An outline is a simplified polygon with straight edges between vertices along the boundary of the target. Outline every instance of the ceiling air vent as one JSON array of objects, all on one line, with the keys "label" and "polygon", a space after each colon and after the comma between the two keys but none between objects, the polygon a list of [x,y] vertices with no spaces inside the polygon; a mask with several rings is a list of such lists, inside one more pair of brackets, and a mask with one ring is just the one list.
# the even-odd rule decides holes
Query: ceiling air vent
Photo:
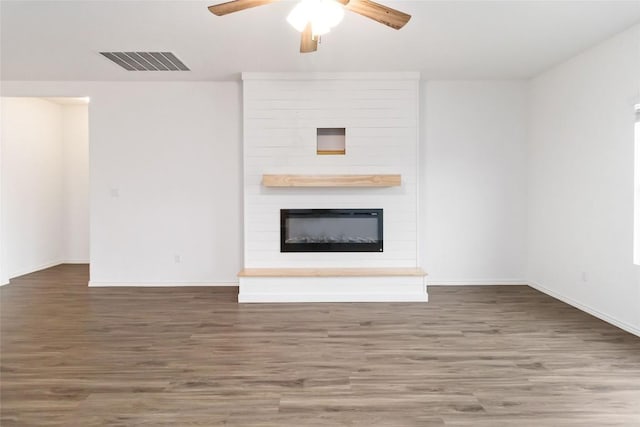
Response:
[{"label": "ceiling air vent", "polygon": [[114,62],[123,68],[129,71],[190,71],[190,69],[171,52],[100,52],[101,55]]}]

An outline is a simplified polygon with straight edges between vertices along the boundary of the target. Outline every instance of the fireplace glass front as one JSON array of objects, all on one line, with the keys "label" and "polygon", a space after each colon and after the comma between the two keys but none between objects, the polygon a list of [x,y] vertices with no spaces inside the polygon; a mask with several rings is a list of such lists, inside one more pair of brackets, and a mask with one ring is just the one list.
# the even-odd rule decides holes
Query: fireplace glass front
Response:
[{"label": "fireplace glass front", "polygon": [[383,252],[383,209],[281,209],[281,252]]}]

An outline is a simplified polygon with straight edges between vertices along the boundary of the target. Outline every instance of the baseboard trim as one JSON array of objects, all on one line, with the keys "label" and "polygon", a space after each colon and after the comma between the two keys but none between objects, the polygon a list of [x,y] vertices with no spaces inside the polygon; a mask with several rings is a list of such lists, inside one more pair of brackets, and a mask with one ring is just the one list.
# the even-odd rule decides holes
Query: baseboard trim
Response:
[{"label": "baseboard trim", "polygon": [[62,261],[51,261],[53,262],[48,262],[35,267],[24,270],[17,273],[11,273],[9,277],[9,280],[40,271],[49,268],[57,266],[63,263]]},{"label": "baseboard trim", "polygon": [[104,282],[88,281],[88,287],[238,287],[238,282]]},{"label": "baseboard trim", "polygon": [[581,303],[573,299],[560,294],[545,287],[536,282],[529,281],[528,285],[532,288],[572,306],[593,316],[634,335],[640,337],[640,329],[637,328],[625,322],[601,312],[591,307]]},{"label": "baseboard trim", "polygon": [[90,264],[90,260],[63,260],[65,261],[61,261],[60,264]]},{"label": "baseboard trim", "polygon": [[505,280],[503,279],[498,279],[494,280],[472,280],[474,281],[466,280],[450,280],[427,281],[427,286],[486,286],[501,285],[507,286],[511,285],[518,286],[525,286],[529,285],[529,281],[522,279]]}]

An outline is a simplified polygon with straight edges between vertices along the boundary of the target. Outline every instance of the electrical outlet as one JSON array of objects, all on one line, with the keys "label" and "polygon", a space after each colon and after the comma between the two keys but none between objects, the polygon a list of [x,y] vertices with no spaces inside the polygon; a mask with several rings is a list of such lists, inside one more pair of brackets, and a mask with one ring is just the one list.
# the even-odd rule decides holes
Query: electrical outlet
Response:
[{"label": "electrical outlet", "polygon": [[120,197],[119,196],[119,189],[117,188],[112,188],[111,187],[110,192],[111,197],[116,198]]},{"label": "electrical outlet", "polygon": [[174,262],[177,263],[181,263],[181,256],[179,255],[174,255]]},{"label": "electrical outlet", "polygon": [[582,282],[587,282],[588,280],[587,274],[586,272],[582,272],[581,274],[581,278]]}]

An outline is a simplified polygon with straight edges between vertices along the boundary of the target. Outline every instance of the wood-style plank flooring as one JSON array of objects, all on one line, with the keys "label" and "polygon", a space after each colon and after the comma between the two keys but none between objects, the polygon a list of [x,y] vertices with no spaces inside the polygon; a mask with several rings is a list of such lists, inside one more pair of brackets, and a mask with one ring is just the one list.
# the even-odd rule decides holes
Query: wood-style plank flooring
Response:
[{"label": "wood-style plank flooring", "polygon": [[238,305],[236,288],[87,288],[88,266],[63,265],[15,279],[0,290],[1,316],[1,426],[14,426],[464,426],[640,426],[640,339],[527,287],[430,287],[430,303],[286,304]]}]

